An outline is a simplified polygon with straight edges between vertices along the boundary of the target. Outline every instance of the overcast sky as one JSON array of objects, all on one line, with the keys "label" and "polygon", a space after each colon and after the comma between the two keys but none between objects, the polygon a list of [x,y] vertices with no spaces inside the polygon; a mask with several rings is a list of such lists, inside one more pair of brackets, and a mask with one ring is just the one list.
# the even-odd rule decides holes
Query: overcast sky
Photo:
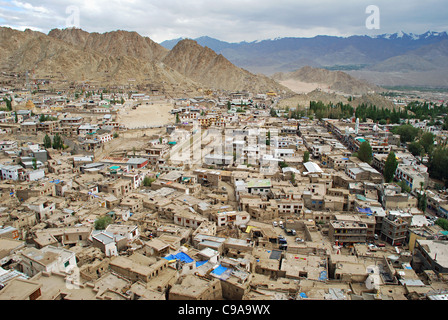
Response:
[{"label": "overcast sky", "polygon": [[[355,35],[372,35],[402,31],[419,34],[429,31],[448,31],[448,0],[428,0],[424,1],[408,0],[316,0],[312,1],[292,0],[133,0],[0,0],[0,25],[22,30],[28,28],[46,33],[55,28],[77,27],[89,32],[105,32],[117,30],[135,31],[157,42],[181,37],[196,38],[202,36],[208,36],[230,42],[250,41],[286,37],[312,37],[318,35],[346,36]],[[371,20],[371,24],[379,22],[379,29],[367,29],[366,20],[374,12],[366,13],[366,8],[370,5],[375,5],[379,11],[379,20]]]}]

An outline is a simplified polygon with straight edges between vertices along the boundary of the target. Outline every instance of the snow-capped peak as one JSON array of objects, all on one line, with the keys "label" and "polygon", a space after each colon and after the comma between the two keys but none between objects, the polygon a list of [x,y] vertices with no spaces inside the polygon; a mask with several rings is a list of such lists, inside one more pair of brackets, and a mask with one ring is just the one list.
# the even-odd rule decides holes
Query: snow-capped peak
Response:
[{"label": "snow-capped peak", "polygon": [[387,39],[391,40],[396,39],[404,39],[408,38],[412,40],[417,40],[426,39],[432,37],[445,37],[447,36],[447,32],[440,32],[428,31],[420,35],[412,33],[406,33],[402,31],[400,31],[396,33],[389,33],[373,36],[373,38],[382,39]]}]

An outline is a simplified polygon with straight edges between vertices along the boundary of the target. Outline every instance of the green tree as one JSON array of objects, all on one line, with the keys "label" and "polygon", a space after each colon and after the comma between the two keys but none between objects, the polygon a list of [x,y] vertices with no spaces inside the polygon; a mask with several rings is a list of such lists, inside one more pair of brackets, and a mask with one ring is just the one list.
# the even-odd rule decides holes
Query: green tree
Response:
[{"label": "green tree", "polygon": [[304,154],[303,159],[303,163],[304,163],[308,162],[310,158],[310,155],[309,151],[305,151]]},{"label": "green tree", "polygon": [[439,179],[445,182],[445,185],[448,180],[448,148],[438,147],[433,150],[430,155],[429,164],[429,172],[432,177]]},{"label": "green tree", "polygon": [[405,181],[401,180],[402,181],[397,182],[397,185],[401,187],[402,192],[406,192],[409,193],[411,192],[411,188],[407,185]]},{"label": "green tree", "polygon": [[428,153],[433,150],[432,149],[434,146],[434,136],[433,134],[429,132],[425,132],[421,137],[419,141],[420,143],[423,147],[425,151],[426,152]]},{"label": "green tree", "polygon": [[271,132],[269,131],[267,132],[267,136],[266,145],[268,145],[269,147],[271,140]]},{"label": "green tree", "polygon": [[63,149],[64,147],[62,139],[59,135],[60,134],[56,133],[53,138],[53,145],[52,145],[54,149]]},{"label": "green tree", "polygon": [[144,180],[143,181],[143,186],[148,187],[149,187],[152,185],[152,181],[153,183],[156,179],[148,177],[149,176],[145,176]]},{"label": "green tree", "polygon": [[420,131],[418,128],[416,128],[409,124],[405,124],[394,128],[392,130],[393,133],[400,135],[400,141],[403,143],[410,142],[414,141],[417,137]]},{"label": "green tree", "polygon": [[362,142],[357,153],[360,160],[369,164],[373,161],[372,149],[370,145],[369,142],[365,141],[363,142]]},{"label": "green tree", "polygon": [[412,155],[417,156],[421,156],[424,154],[425,150],[423,146],[417,141],[412,141],[408,146],[408,150]]},{"label": "green tree", "polygon": [[435,224],[439,225],[441,227],[445,230],[448,230],[448,220],[443,218],[438,218],[435,222]]},{"label": "green tree", "polygon": [[179,114],[180,113],[176,113],[176,120],[175,120],[177,124],[180,123]]},{"label": "green tree", "polygon": [[37,170],[37,160],[38,159],[34,158],[32,160],[33,169],[36,170]]},{"label": "green tree", "polygon": [[51,148],[52,144],[51,142],[51,138],[47,135],[49,134],[46,134],[43,141],[44,147],[45,148]]},{"label": "green tree", "polygon": [[398,163],[395,153],[391,151],[388,156],[385,163],[384,170],[384,179],[386,183],[389,183],[393,181],[396,169],[397,169]]},{"label": "green tree", "polygon": [[279,163],[280,168],[282,168],[282,169],[289,166],[288,165],[286,162],[282,161],[280,162]]},{"label": "green tree", "polygon": [[421,182],[421,188],[419,192],[417,194],[417,207],[424,212],[426,212],[427,204],[427,196],[425,191],[423,187],[423,182]]},{"label": "green tree", "polygon": [[112,219],[110,216],[106,215],[101,217],[96,220],[95,219],[94,226],[95,230],[104,230],[108,225],[112,223]]}]

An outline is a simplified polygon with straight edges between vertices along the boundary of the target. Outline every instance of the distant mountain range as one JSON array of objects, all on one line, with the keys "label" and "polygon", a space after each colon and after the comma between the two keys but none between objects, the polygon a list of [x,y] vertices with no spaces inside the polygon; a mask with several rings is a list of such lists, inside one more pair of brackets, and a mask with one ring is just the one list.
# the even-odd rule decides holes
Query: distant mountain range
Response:
[{"label": "distant mountain range", "polygon": [[[419,35],[412,33],[406,33],[402,31],[392,34],[384,34],[373,36],[354,36],[346,37],[324,36],[318,36],[311,38],[303,38],[297,37],[293,38],[289,37],[262,40],[258,40],[250,42],[245,41],[236,43],[231,43],[212,38],[208,36],[204,36],[193,39],[203,46],[207,46],[217,52],[227,48],[234,48],[246,45],[251,45],[264,42],[283,42],[283,40],[290,40],[295,39],[298,41],[308,39],[308,40],[323,37],[342,39],[357,38],[359,37],[364,38],[394,40],[400,39],[401,40],[411,40],[416,41],[433,40],[448,39],[448,35],[447,32],[440,32],[428,31]],[[188,38],[176,38],[178,39],[166,40],[159,44],[170,50],[180,41]]]},{"label": "distant mountain range", "polygon": [[[222,55],[236,65],[254,73],[262,73],[270,76],[279,72],[291,72],[307,66],[336,70],[342,70],[359,78],[368,80],[378,85],[420,85],[448,87],[448,80],[445,75],[448,68],[448,32],[437,32],[429,31],[419,35],[402,31],[392,34],[385,34],[374,36],[352,36],[348,37],[318,36],[311,38],[281,38],[250,42],[230,43],[211,38],[206,36],[194,39],[200,45],[209,48]],[[176,39],[159,43],[164,47],[169,49],[182,39]]]}]

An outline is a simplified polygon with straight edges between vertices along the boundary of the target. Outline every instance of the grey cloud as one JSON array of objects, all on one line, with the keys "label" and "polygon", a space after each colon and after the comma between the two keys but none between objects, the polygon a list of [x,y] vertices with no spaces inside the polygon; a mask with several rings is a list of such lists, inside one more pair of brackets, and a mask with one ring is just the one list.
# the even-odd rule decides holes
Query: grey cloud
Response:
[{"label": "grey cloud", "polygon": [[158,41],[179,37],[197,37],[206,35],[227,41],[249,41],[288,36],[312,36],[323,34],[346,36],[353,34],[373,34],[365,26],[366,15],[365,8],[372,3],[380,8],[381,28],[375,33],[392,33],[402,30],[406,32],[422,33],[428,30],[445,31],[448,8],[444,0],[414,1],[397,0],[393,2],[384,0],[371,1],[361,0],[318,0],[314,1],[288,0],[228,0],[224,1],[198,0],[136,0],[130,1],[108,0],[15,0],[10,2],[0,1],[0,17],[2,24],[22,28],[32,23],[33,28],[47,32],[53,28],[65,28],[68,15],[66,11],[67,7],[72,6],[79,8],[81,29],[91,32],[105,32],[120,29],[134,31]]}]

